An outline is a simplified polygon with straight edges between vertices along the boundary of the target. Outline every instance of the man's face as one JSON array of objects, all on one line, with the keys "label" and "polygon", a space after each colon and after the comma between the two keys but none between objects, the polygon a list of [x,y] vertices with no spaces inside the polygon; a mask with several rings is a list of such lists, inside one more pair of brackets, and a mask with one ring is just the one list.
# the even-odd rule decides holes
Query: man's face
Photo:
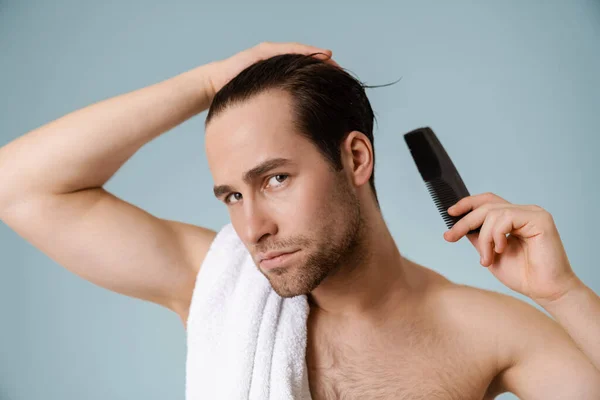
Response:
[{"label": "man's face", "polygon": [[[289,95],[281,91],[267,91],[229,108],[212,119],[206,129],[206,147],[208,162],[216,188],[221,186],[219,198],[228,208],[233,226],[252,256],[257,266],[280,296],[289,297],[308,293],[318,286],[322,280],[344,263],[351,262],[360,251],[362,223],[358,198],[344,172],[337,172],[310,141],[296,132]],[[261,261],[261,254],[277,252],[294,252],[278,259]],[[262,164],[263,168],[243,177],[249,172]]]}]

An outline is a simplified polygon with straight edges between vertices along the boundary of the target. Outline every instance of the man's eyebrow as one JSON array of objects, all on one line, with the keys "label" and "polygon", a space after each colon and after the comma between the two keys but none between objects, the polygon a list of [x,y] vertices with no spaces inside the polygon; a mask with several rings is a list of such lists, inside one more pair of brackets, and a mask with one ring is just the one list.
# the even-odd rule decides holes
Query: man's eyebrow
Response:
[{"label": "man's eyebrow", "polygon": [[[293,164],[292,160],[285,158],[273,158],[264,161],[251,169],[247,171],[243,174],[243,181],[247,184],[249,184],[264,174],[274,169],[278,168],[282,166]],[[213,188],[213,190],[215,197],[220,198],[223,194],[234,191],[233,187],[229,185],[218,185]]]}]

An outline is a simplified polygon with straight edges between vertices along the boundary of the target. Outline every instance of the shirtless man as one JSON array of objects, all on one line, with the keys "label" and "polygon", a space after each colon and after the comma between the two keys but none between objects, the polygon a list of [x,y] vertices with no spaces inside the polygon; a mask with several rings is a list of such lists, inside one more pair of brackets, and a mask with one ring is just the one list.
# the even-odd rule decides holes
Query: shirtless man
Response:
[{"label": "shirtless man", "polygon": [[[464,198],[451,213],[466,216],[443,238],[456,242],[471,229],[482,225],[481,234],[467,236],[482,257],[480,263],[511,289],[528,296],[554,316],[554,321],[533,307],[511,297],[454,283],[401,255],[382,217],[373,182],[372,110],[361,87],[332,60],[330,51],[299,44],[264,43],[224,60],[201,66],[159,83],[80,109],[18,138],[0,149],[0,219],[40,250],[72,272],[109,290],[159,304],[177,313],[185,325],[197,274],[216,233],[208,229],[155,217],[105,191],[102,187],[141,146],[207,108],[206,149],[217,197],[227,206],[234,229],[275,291],[285,297],[307,293],[310,303],[306,357],[313,399],[490,399],[507,390],[524,399],[600,399],[600,299],[574,275],[551,216],[541,207],[514,205],[491,193]],[[305,123],[320,112],[327,112],[319,121],[328,125],[328,132],[346,128],[337,147],[321,148],[306,135],[315,133],[315,125]],[[237,75],[248,66],[277,55],[291,54],[265,65],[263,72],[287,69],[290,76],[261,81],[250,73],[243,80]],[[290,253],[279,260],[260,261],[273,256],[273,250]],[[314,96],[315,88],[330,97]],[[256,83],[260,89],[249,89],[249,83]],[[279,262],[279,268],[266,268]]]}]

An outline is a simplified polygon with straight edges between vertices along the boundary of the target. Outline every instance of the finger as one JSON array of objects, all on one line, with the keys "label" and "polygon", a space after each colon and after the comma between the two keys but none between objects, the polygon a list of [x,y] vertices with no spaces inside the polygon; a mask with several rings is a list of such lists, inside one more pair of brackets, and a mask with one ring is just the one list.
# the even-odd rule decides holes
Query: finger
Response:
[{"label": "finger", "polygon": [[505,249],[508,243],[506,235],[510,233],[513,229],[513,225],[512,220],[505,215],[503,215],[497,222],[493,233],[495,245],[494,252],[501,254]]},{"label": "finger", "polygon": [[478,208],[483,205],[488,203],[495,204],[510,204],[508,201],[492,193],[491,192],[475,195],[465,197],[461,199],[447,210],[448,214],[456,216],[465,214],[473,210]]},{"label": "finger", "polygon": [[341,68],[341,66],[335,61],[331,58],[330,57],[327,61],[326,59],[326,63],[330,64],[336,67]]},{"label": "finger", "polygon": [[266,42],[264,46],[270,49],[274,54],[293,53],[309,55],[309,54],[322,53],[317,55],[324,59],[328,59],[332,56],[332,51],[328,49],[307,45],[300,43],[295,42],[277,43]]},{"label": "finger", "polygon": [[321,51],[318,52],[306,53],[306,55],[310,55],[313,57],[323,61],[328,62],[330,59],[331,61],[331,53],[325,53]]},{"label": "finger", "polygon": [[482,266],[488,266],[493,263],[494,253],[494,242],[493,237],[494,227],[498,216],[497,212],[492,211],[487,213],[479,234],[478,243],[479,241],[479,252],[481,257],[480,262]]},{"label": "finger", "polygon": [[507,242],[507,238],[506,234],[498,233],[494,233],[493,238],[494,236],[494,244],[495,242],[494,252],[501,254],[505,250],[508,243]]},{"label": "finger", "polygon": [[451,229],[445,232],[444,237],[448,240],[453,242],[460,240],[464,236],[470,231],[479,228],[483,223],[485,219],[486,214],[489,210],[489,206],[485,207],[481,207],[469,213],[463,217],[457,222],[454,225]]}]

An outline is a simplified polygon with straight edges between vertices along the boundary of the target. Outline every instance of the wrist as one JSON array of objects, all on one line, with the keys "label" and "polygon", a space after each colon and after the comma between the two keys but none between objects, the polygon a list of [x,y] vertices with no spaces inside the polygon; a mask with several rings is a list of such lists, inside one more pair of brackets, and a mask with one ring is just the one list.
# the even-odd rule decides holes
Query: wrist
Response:
[{"label": "wrist", "polygon": [[182,89],[190,92],[194,99],[194,101],[197,105],[197,114],[209,108],[215,93],[211,78],[211,72],[214,67],[212,63],[199,66],[182,73],[174,78],[180,82]]},{"label": "wrist", "polygon": [[548,299],[533,300],[539,305],[552,314],[559,311],[564,308],[568,308],[572,306],[574,301],[587,291],[587,286],[574,274],[571,279],[565,284],[565,289],[556,297]]}]

